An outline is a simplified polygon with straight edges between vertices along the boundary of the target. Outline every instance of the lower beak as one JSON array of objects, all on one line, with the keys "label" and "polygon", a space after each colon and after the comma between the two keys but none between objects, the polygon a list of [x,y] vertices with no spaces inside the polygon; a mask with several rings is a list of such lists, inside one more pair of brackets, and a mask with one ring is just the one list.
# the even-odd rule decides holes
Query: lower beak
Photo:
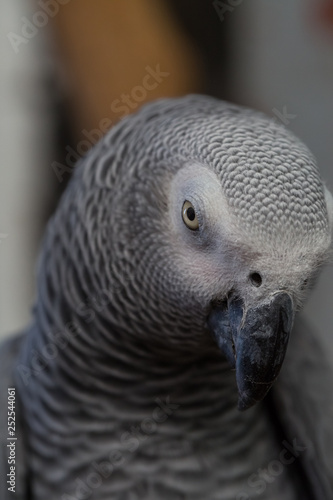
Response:
[{"label": "lower beak", "polygon": [[292,328],[294,316],[293,303],[291,297],[285,291],[273,295],[270,301],[253,308],[244,311],[244,306],[242,301],[236,298],[229,299],[227,304],[213,308],[208,318],[208,325],[218,345],[230,363],[232,368],[236,368],[236,379],[239,393],[238,408],[244,410],[249,408],[264,398],[280,371],[286,351],[289,337]]}]

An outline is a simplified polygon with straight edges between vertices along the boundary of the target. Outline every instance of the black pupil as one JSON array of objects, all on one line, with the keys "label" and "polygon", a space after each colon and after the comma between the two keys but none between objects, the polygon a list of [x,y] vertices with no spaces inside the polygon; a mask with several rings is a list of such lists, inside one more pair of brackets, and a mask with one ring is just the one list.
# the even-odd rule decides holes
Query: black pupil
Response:
[{"label": "black pupil", "polygon": [[189,220],[192,221],[195,219],[195,211],[193,207],[190,207],[188,208],[186,213]]}]

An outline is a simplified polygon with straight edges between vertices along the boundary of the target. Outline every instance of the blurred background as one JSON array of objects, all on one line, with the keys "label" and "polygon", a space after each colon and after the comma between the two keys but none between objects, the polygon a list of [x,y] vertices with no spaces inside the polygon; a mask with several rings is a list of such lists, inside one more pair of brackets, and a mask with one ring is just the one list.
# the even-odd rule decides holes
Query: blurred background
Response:
[{"label": "blurred background", "polygon": [[[323,176],[329,188],[333,187],[333,0],[282,0],[278,2],[234,0],[217,1],[211,0],[130,0],[126,2],[103,0],[1,0],[1,37],[0,94],[1,98],[0,231],[0,337],[21,329],[28,321],[34,298],[34,270],[38,249],[46,222],[54,210],[78,160],[105,132],[124,116],[136,110],[146,102],[164,96],[176,96],[194,92],[204,93],[262,110],[294,131],[309,147],[317,158]],[[324,339],[333,356],[333,266],[327,266],[304,312]]]}]

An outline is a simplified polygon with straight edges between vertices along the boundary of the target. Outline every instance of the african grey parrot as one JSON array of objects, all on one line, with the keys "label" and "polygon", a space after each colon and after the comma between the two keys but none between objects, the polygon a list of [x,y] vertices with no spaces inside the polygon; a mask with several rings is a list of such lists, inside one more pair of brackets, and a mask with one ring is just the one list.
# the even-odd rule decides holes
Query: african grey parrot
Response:
[{"label": "african grey parrot", "polygon": [[[302,322],[293,327],[295,313],[300,309],[322,265],[328,260],[332,236],[333,200],[322,181],[311,153],[289,130],[258,112],[201,95],[155,101],[118,123],[80,163],[47,229],[38,266],[38,294],[31,324],[24,333],[4,343],[1,349],[1,499],[66,500],[94,499],[103,500],[164,500],[333,499],[333,424],[332,367],[314,333]],[[7,399],[7,387],[16,389],[16,498],[9,490],[8,462]],[[290,332],[289,350],[278,378],[286,351]],[[264,397],[276,378],[272,391]]]}]

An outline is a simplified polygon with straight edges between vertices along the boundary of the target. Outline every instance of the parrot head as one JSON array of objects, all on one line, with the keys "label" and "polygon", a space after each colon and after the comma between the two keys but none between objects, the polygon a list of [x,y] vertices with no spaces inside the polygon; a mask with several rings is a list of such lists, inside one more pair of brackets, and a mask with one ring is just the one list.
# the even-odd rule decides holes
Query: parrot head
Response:
[{"label": "parrot head", "polygon": [[[102,311],[111,331],[126,332],[128,346],[136,345],[174,363],[197,358],[211,348],[235,369],[239,396],[238,409],[247,409],[263,398],[276,378],[283,362],[296,311],[301,308],[321,266],[327,261],[332,237],[333,202],[322,181],[312,154],[289,130],[258,112],[203,96],[188,96],[183,98],[162,100],[147,105],[115,127],[93,151],[76,174],[84,188],[69,192],[68,203],[77,205],[65,227],[71,224],[73,233],[85,217],[86,237],[78,239],[82,255],[91,255],[80,285],[77,272],[74,282],[89,292],[96,282],[112,291],[109,309]],[[80,258],[72,259],[73,265],[79,265]]]},{"label": "parrot head", "polygon": [[145,148],[146,156],[141,168],[141,174],[132,174],[133,181],[127,192],[126,203],[122,197],[122,219],[130,213],[132,250],[144,246],[131,272],[132,287],[139,285],[147,302],[139,307],[151,318],[146,322],[155,326],[166,342],[182,340],[183,346],[200,346],[198,339],[211,334],[220,350],[235,370],[239,396],[239,410],[248,408],[264,397],[279,373],[284,358],[296,311],[301,308],[322,264],[326,261],[331,242],[332,224],[332,198],[321,180],[314,158],[306,147],[288,130],[260,113],[202,96],[190,96],[182,99],[167,100],[148,105],[140,112],[144,117],[137,126],[137,149]]},{"label": "parrot head", "polygon": [[[320,267],[326,261],[332,233],[332,198],[320,179],[314,159],[308,150],[288,131],[260,115],[237,110],[224,119],[211,117],[203,128],[205,132],[197,137],[198,148],[206,150],[205,161],[198,158],[188,160],[173,178],[169,195],[170,222],[181,261],[180,268],[186,270],[184,280],[194,289],[205,289],[205,297],[210,296],[207,312],[207,325],[222,352],[235,370],[239,395],[238,406],[241,410],[247,409],[265,396],[278,374],[283,362],[296,311],[302,307],[307,293],[315,281]],[[200,142],[205,137],[206,145]]]}]

